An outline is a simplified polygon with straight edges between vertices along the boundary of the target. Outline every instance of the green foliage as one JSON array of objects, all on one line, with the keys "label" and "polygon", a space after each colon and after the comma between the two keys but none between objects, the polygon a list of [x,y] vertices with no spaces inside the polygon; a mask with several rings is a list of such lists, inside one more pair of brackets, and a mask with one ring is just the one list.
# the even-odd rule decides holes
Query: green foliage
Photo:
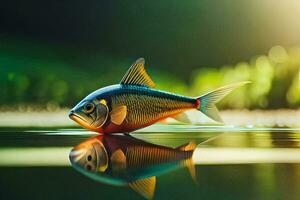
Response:
[{"label": "green foliage", "polygon": [[[36,105],[50,107],[65,106],[70,107],[79,101],[88,94],[97,89],[104,86],[117,83],[131,64],[132,59],[128,60],[113,57],[100,52],[96,53],[87,53],[77,52],[71,49],[65,49],[53,45],[43,46],[31,43],[13,42],[9,41],[0,45],[0,104],[13,107],[17,105],[24,104]],[[224,66],[217,69],[215,68],[199,66],[199,69],[191,73],[191,84],[187,84],[178,78],[171,72],[160,70],[159,66],[148,67],[147,69],[156,83],[158,89],[164,90],[185,95],[197,96],[223,85],[244,80],[249,80],[253,83],[237,90],[221,101],[219,106],[223,108],[265,108],[298,107],[300,104],[300,48],[291,49],[287,52],[284,48],[277,46],[271,49],[268,55],[262,55],[254,58],[248,63],[244,61],[232,66]]]},{"label": "green foliage", "polygon": [[268,56],[263,55],[252,59],[249,63],[243,62],[233,66],[224,66],[219,69],[203,68],[200,70],[195,72],[191,93],[192,95],[196,95],[202,92],[207,92],[223,85],[244,80],[249,80],[253,83],[239,89],[228,96],[219,105],[224,108],[269,108],[292,107],[298,107],[300,103],[300,49],[295,48],[288,51],[279,46],[275,46],[270,51]]}]

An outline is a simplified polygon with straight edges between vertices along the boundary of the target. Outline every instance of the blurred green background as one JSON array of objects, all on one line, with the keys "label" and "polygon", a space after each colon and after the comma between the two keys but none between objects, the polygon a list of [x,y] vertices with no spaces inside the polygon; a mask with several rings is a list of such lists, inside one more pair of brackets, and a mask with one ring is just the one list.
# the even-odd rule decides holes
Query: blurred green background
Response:
[{"label": "blurred green background", "polygon": [[89,93],[103,86],[118,83],[131,64],[139,57],[145,57],[147,70],[156,83],[157,88],[185,95],[197,96],[222,85],[243,80],[249,80],[254,83],[240,89],[227,97],[218,107],[225,108],[246,108],[253,109],[298,108],[300,103],[300,2],[291,0],[283,1],[258,0],[248,1],[231,0],[227,1],[192,0],[188,1],[110,1],[106,0],[76,1],[39,1],[35,0],[21,1],[12,0],[1,4],[0,11],[0,106],[2,110],[24,110],[28,105],[37,108],[52,110],[62,107],[71,107]]}]

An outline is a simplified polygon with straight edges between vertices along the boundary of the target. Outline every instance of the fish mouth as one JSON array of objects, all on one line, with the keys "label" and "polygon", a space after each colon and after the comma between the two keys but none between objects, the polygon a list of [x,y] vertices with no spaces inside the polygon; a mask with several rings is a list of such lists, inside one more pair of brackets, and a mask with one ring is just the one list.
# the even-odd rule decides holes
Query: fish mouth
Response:
[{"label": "fish mouth", "polygon": [[69,115],[70,119],[71,119],[80,125],[85,128],[92,129],[93,129],[93,126],[92,128],[88,121],[78,114],[73,112],[70,112]]},{"label": "fish mouth", "polygon": [[75,121],[79,119],[80,120],[87,123],[87,122],[84,118],[77,114],[73,112],[70,112],[69,117],[71,119]]},{"label": "fish mouth", "polygon": [[73,148],[70,153],[69,156],[69,158],[72,164],[75,164],[85,155],[86,151],[85,149],[77,149]]}]

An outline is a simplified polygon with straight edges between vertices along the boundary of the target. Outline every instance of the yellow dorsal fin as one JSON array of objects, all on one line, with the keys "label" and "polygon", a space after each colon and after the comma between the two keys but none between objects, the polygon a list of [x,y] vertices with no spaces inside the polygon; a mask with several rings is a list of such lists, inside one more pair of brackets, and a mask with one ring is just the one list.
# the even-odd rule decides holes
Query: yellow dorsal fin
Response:
[{"label": "yellow dorsal fin", "polygon": [[124,120],[127,114],[127,107],[123,105],[117,105],[119,106],[115,106],[110,113],[111,120],[114,124],[118,125],[122,124],[122,123]]},{"label": "yellow dorsal fin", "polygon": [[122,79],[120,83],[121,84],[140,85],[146,86],[151,88],[155,87],[155,83],[152,81],[150,77],[147,73],[144,67],[145,61],[143,58],[139,58],[136,62],[132,64],[132,65],[126,73]]},{"label": "yellow dorsal fin", "polygon": [[140,194],[147,199],[152,199],[154,194],[156,183],[156,177],[154,176],[149,178],[134,181],[134,182],[129,183],[129,187],[131,188],[135,191]]},{"label": "yellow dorsal fin", "polygon": [[197,146],[197,145],[194,141],[190,141],[189,143],[182,145],[176,148],[177,149],[178,149],[182,151],[194,151]]},{"label": "yellow dorsal fin", "polygon": [[118,149],[112,153],[111,158],[112,168],[116,170],[121,170],[126,168],[126,157],[121,149]]}]

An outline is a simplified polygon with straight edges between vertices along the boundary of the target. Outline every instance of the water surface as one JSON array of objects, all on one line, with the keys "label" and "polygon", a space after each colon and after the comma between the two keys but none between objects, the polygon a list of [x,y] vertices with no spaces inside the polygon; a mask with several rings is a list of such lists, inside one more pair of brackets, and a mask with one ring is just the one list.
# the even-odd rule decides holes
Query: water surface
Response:
[{"label": "water surface", "polygon": [[[300,130],[287,128],[250,128],[182,126],[153,126],[134,133],[133,136],[151,143],[172,147],[179,146],[192,140],[199,144],[194,154],[193,159],[196,166],[196,174],[197,184],[194,183],[187,169],[183,168],[158,176],[154,199],[299,199],[300,193]],[[91,137],[96,134],[80,129],[56,129],[10,128],[1,130],[0,135],[0,184],[1,188],[0,199],[115,199],[144,199],[140,195],[127,187],[115,187],[97,182],[79,173],[70,166],[69,153],[72,147]]]}]

